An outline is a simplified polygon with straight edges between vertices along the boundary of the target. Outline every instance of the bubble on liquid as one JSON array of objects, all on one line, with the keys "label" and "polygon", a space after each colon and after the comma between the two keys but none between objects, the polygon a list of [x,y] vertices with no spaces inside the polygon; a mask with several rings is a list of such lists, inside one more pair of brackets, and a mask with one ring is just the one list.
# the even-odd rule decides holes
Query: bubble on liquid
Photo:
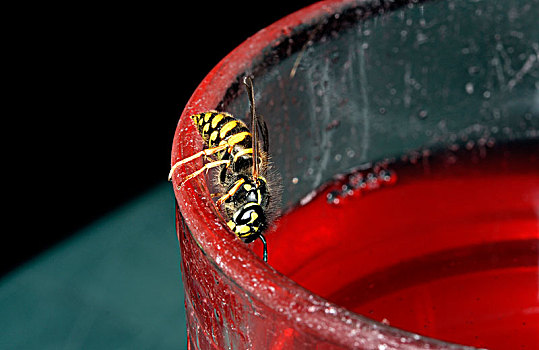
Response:
[{"label": "bubble on liquid", "polygon": [[487,140],[485,139],[487,138],[482,137],[477,141],[477,145],[481,147],[486,145]]},{"label": "bubble on liquid", "polygon": [[340,194],[340,192],[338,191],[332,191],[328,193],[326,197],[329,204],[339,204],[340,202],[340,198],[339,200]]},{"label": "bubble on liquid", "polygon": [[366,178],[367,186],[367,187],[369,190],[373,190],[378,188],[380,184],[379,185],[378,177],[373,173],[369,173]]},{"label": "bubble on liquid", "polygon": [[343,196],[349,196],[353,195],[353,188],[350,184],[346,183],[341,186],[341,191],[340,195]]},{"label": "bubble on liquid", "polygon": [[394,171],[391,171],[386,169],[382,169],[379,174],[379,178],[386,184],[394,184],[396,181],[396,175]]}]

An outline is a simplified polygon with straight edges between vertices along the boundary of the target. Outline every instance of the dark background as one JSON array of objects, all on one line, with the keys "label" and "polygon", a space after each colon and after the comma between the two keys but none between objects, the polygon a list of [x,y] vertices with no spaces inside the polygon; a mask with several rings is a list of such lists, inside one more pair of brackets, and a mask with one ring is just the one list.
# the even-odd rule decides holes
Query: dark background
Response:
[{"label": "dark background", "polygon": [[17,121],[14,127],[3,127],[7,138],[12,130],[18,139],[3,149],[10,161],[5,172],[17,181],[4,183],[5,192],[22,188],[12,197],[4,197],[11,204],[6,216],[4,239],[9,239],[2,252],[2,275],[91,222],[160,182],[165,181],[170,167],[170,147],[179,115],[197,85],[219,60],[254,33],[290,13],[314,2],[278,0],[267,3],[218,2],[190,2],[178,7],[99,5],[74,5],[25,9],[17,13],[8,33],[9,73],[13,79],[8,97],[16,108],[9,118]]}]

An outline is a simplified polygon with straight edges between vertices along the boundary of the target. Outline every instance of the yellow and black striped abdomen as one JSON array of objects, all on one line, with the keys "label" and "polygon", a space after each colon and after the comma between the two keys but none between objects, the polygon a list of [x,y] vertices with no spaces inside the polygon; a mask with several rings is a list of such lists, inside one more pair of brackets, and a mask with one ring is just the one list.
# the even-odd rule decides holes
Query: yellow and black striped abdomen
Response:
[{"label": "yellow and black striped abdomen", "polygon": [[238,145],[240,149],[250,149],[252,144],[252,136],[249,130],[245,124],[228,113],[211,111],[190,116],[196,125],[198,131],[206,142],[209,148],[218,146],[225,140],[230,146],[234,146]]}]

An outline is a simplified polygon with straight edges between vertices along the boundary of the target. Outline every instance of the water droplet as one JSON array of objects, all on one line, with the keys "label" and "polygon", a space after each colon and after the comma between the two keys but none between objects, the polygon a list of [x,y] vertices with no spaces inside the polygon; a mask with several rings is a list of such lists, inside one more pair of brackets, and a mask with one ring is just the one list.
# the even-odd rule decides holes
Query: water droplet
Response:
[{"label": "water droplet", "polygon": [[423,33],[419,32],[416,36],[416,41],[418,45],[420,45],[424,43],[428,40],[428,36]]},{"label": "water droplet", "polygon": [[467,83],[466,83],[465,87],[465,91],[469,94],[473,94],[474,90],[474,86],[473,83],[469,82]]},{"label": "water droplet", "polygon": [[476,66],[471,66],[469,67],[468,68],[468,72],[470,75],[474,75],[478,73],[480,71],[480,67]]},{"label": "water droplet", "polygon": [[325,309],[325,313],[327,314],[336,315],[337,313],[337,311],[335,307],[329,307]]},{"label": "water droplet", "polygon": [[294,184],[297,184],[299,181],[300,180],[296,177],[295,176],[292,180],[293,185]]}]

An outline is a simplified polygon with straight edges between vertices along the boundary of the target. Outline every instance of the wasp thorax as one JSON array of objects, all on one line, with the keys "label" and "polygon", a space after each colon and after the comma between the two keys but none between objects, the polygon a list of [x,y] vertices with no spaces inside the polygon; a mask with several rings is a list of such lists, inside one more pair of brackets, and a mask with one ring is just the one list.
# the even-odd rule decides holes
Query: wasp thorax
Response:
[{"label": "wasp thorax", "polygon": [[252,157],[249,155],[245,155],[236,158],[232,165],[232,171],[235,173],[240,173],[244,172],[246,173],[250,173],[253,163]]},{"label": "wasp thorax", "polygon": [[267,206],[269,199],[268,190],[266,180],[262,177],[257,178],[256,182],[249,176],[245,175],[241,175],[230,185],[227,191],[235,190],[234,194],[225,202],[230,203],[234,203],[235,207],[240,207],[248,203],[256,203],[262,206]]}]

